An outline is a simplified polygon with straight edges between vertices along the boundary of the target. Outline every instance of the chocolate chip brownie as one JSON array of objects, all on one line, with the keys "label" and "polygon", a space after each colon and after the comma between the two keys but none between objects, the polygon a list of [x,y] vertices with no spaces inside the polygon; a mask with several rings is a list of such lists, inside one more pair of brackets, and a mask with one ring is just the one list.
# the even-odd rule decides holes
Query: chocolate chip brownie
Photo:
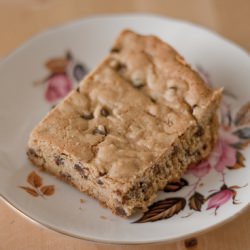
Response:
[{"label": "chocolate chip brownie", "polygon": [[106,59],[82,81],[77,89],[73,91],[36,126],[32,132],[28,144],[29,148],[27,153],[30,160],[36,165],[67,181],[83,192],[95,198],[120,216],[129,216],[137,209],[146,210],[155,198],[157,191],[163,189],[168,182],[180,178],[188,166],[201,160],[208,156],[217,138],[218,123],[216,113],[221,95],[222,89],[213,90],[207,87],[199,76],[174,49],[156,37],[139,35],[126,29],[119,36]]}]

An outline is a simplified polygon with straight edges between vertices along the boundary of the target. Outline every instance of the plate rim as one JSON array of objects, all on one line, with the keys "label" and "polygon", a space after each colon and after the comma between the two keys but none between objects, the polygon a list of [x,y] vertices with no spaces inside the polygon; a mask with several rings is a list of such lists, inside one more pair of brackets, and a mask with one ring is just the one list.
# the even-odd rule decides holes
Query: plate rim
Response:
[{"label": "plate rim", "polygon": [[181,236],[174,237],[170,239],[151,241],[153,240],[147,241],[138,241],[134,242],[126,241],[118,241],[102,240],[94,239],[90,237],[82,237],[54,228],[47,224],[43,222],[38,221],[37,219],[30,216],[25,213],[25,212],[18,208],[4,196],[0,193],[0,198],[3,202],[5,204],[22,217],[26,219],[33,224],[47,230],[51,230],[60,234],[77,239],[86,241],[90,243],[110,245],[119,245],[123,246],[130,245],[155,245],[162,244],[171,243],[187,239],[193,236],[198,237],[203,234],[207,233],[224,225],[231,222],[236,218],[244,213],[249,207],[250,209],[250,203],[247,204],[232,216],[218,223],[214,224],[214,225],[204,229],[202,229],[194,233],[188,233]]},{"label": "plate rim", "polygon": [[37,41],[41,37],[57,31],[61,29],[68,28],[78,24],[96,19],[109,18],[120,18],[118,17],[125,18],[137,17],[144,18],[154,18],[172,22],[175,23],[190,25],[201,30],[205,31],[229,44],[233,46],[248,56],[250,55],[246,48],[243,47],[226,37],[211,29],[202,25],[188,20],[170,17],[166,15],[156,14],[152,12],[124,12],[120,13],[115,13],[95,14],[91,15],[91,14],[81,18],[75,18],[77,19],[67,21],[63,23],[57,25],[53,25],[43,30],[37,32],[9,52],[4,55],[0,57],[0,68],[3,65],[17,53],[33,42]]},{"label": "plate rim", "polygon": [[[68,29],[73,26],[86,22],[99,19],[112,18],[149,18],[181,24],[192,26],[201,30],[205,31],[211,35],[236,48],[242,53],[249,57],[249,52],[244,48],[218,33],[208,28],[196,23],[182,19],[174,18],[149,12],[141,12],[135,13],[126,12],[122,13],[111,13],[90,15],[70,21],[67,21],[61,24],[52,26],[36,33],[22,43],[16,48],[0,58],[0,68],[17,54],[24,49],[41,38],[52,33],[58,32],[59,30]],[[221,221],[216,223],[213,225],[203,229],[198,230],[197,232],[187,233],[180,236],[176,236],[171,238],[172,239],[133,241],[109,240],[99,239],[95,237],[78,236],[64,231],[49,225],[34,218],[27,214],[15,205],[6,197],[2,194],[0,189],[0,199],[9,207],[16,212],[26,219],[39,226],[59,233],[70,237],[79,239],[99,244],[116,245],[123,245],[158,244],[174,242],[190,237],[193,235],[199,236],[199,235],[219,227],[231,221],[244,212],[248,209],[250,204],[250,200],[240,209],[230,217],[226,218]]]},{"label": "plate rim", "polygon": [[84,240],[91,243],[110,245],[119,245],[123,246],[128,245],[155,245],[162,244],[171,243],[179,241],[190,238],[194,235],[197,237],[205,233],[207,233],[226,224],[231,222],[236,218],[244,213],[250,207],[250,203],[246,204],[246,206],[241,209],[236,213],[232,216],[222,221],[217,223],[210,227],[204,229],[200,229],[200,230],[194,233],[188,233],[184,235],[175,237],[170,239],[151,241],[153,240],[147,241],[137,241],[133,242],[129,241],[118,241],[102,240],[94,239],[90,237],[83,237],[68,233],[63,230],[61,230],[52,227],[43,222],[41,222],[25,213],[25,212],[18,208],[4,196],[1,193],[0,198],[3,202],[5,204],[10,208],[22,217],[33,224],[47,230],[51,230],[66,236],[81,240]]}]

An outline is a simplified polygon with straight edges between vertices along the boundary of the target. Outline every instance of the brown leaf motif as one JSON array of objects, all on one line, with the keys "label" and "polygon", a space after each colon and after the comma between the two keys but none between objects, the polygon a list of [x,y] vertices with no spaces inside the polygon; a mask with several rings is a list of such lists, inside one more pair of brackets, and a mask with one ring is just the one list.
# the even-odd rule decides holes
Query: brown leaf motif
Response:
[{"label": "brown leaf motif", "polygon": [[19,186],[20,188],[24,190],[31,195],[35,197],[39,196],[39,193],[35,190],[31,188],[23,186]]},{"label": "brown leaf motif", "polygon": [[233,170],[245,167],[244,163],[245,159],[245,158],[241,152],[239,151],[237,151],[236,156],[236,161],[235,165],[226,167],[231,170]]},{"label": "brown leaf motif", "polygon": [[156,202],[150,206],[148,211],[144,213],[144,214],[141,218],[134,222],[135,223],[139,223],[152,222],[156,221],[170,218],[178,213],[185,208],[186,202],[185,198],[179,197],[175,197],[171,198],[167,198],[167,199]]},{"label": "brown leaf motif", "polygon": [[183,187],[188,186],[188,181],[183,178],[182,177],[179,181],[175,182],[170,182],[165,186],[164,191],[167,192],[176,192],[183,188]]},{"label": "brown leaf motif", "polygon": [[40,189],[43,194],[47,196],[53,195],[55,190],[54,185],[46,185],[48,186],[44,186]]},{"label": "brown leaf motif", "polygon": [[34,171],[30,173],[27,178],[27,182],[32,186],[36,188],[40,187],[42,184],[42,179],[38,174],[37,175],[35,171]]},{"label": "brown leaf motif", "polygon": [[66,68],[69,62],[67,59],[63,58],[54,58],[49,60],[48,60],[45,65],[46,65],[47,69],[48,69],[53,73],[64,73],[66,70]]},{"label": "brown leaf motif", "polygon": [[202,205],[204,204],[205,200],[204,196],[198,192],[195,192],[189,199],[189,208],[194,210],[197,211],[201,211]]},{"label": "brown leaf motif", "polygon": [[250,124],[250,102],[247,103],[241,107],[239,111],[237,112],[235,120],[235,125],[239,125],[241,126],[243,125]]},{"label": "brown leaf motif", "polygon": [[32,171],[27,177],[27,183],[31,185],[32,187],[33,188],[26,186],[19,186],[19,188],[20,188],[26,191],[26,192],[34,197],[38,197],[39,196],[44,197],[44,195],[49,196],[54,194],[55,190],[54,185],[44,185],[43,187],[43,182],[41,177],[34,171]]}]

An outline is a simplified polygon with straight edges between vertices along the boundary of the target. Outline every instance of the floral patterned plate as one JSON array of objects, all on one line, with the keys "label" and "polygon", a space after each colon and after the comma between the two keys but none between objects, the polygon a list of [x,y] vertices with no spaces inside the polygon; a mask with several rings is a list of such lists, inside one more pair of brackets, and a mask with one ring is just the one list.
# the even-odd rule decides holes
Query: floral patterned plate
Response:
[{"label": "floral patterned plate", "polygon": [[[56,231],[79,238],[108,243],[125,243],[130,244],[159,242],[174,240],[204,231],[232,218],[248,206],[250,199],[250,151],[248,145],[250,141],[250,64],[249,55],[237,46],[213,33],[192,24],[156,16],[132,14],[134,15],[100,16],[77,21],[41,34],[30,40],[6,58],[0,65],[0,81],[1,85],[0,100],[0,196],[28,218]],[[191,166],[185,175],[179,182],[171,183],[159,194],[155,203],[150,206],[149,211],[143,214],[139,213],[128,219],[119,218],[90,198],[51,176],[36,169],[28,161],[25,153],[28,136],[35,124],[72,89],[76,86],[78,81],[106,55],[116,35],[124,28],[130,28],[141,33],[157,35],[174,46],[202,76],[208,85],[225,87],[220,113],[221,122],[219,139],[209,158],[196,166]]]}]

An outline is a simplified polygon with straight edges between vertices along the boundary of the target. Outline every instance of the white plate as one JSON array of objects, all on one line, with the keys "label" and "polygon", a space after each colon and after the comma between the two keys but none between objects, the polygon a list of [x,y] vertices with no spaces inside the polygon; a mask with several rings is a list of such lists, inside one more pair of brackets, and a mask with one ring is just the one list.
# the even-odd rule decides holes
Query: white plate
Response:
[{"label": "white plate", "polygon": [[[246,145],[250,137],[250,111],[248,105],[238,112],[249,99],[250,87],[250,62],[248,54],[238,47],[215,34],[193,24],[150,15],[120,15],[93,17],[77,21],[41,34],[30,40],[6,58],[0,65],[0,81],[1,85],[0,104],[0,191],[3,198],[28,217],[54,230],[76,237],[100,242],[133,244],[158,242],[174,240],[208,229],[233,217],[249,204],[250,192],[249,149]],[[72,73],[78,64],[77,72],[78,76],[84,73],[79,62],[83,62],[85,68],[91,69],[105,56],[116,36],[124,28],[130,28],[140,33],[156,35],[173,45],[186,59],[189,63],[200,70],[210,85],[225,87],[227,97],[224,99],[221,111],[224,121],[221,131],[220,141],[208,163],[204,163],[195,170],[191,170],[184,178],[190,183],[175,184],[172,188],[183,187],[177,192],[163,192],[159,194],[158,200],[168,199],[163,206],[170,218],[153,222],[135,223],[142,215],[138,214],[128,220],[112,215],[110,211],[102,207],[94,200],[77,191],[73,188],[47,174],[40,172],[27,161],[26,154],[26,145],[29,133],[34,126],[58,100],[58,97],[64,96],[75,83]],[[42,177],[43,185],[52,185],[55,189],[53,195],[47,195],[54,191],[50,188],[42,188],[45,195],[41,195],[41,187],[35,188],[30,185],[40,186],[39,180],[34,183],[34,175],[30,176],[30,184],[26,180],[27,176],[33,171]],[[73,58],[66,60],[65,74],[53,75],[57,63],[64,59],[67,50],[71,51]],[[32,195],[19,186],[33,188]],[[47,69],[44,63],[52,58],[60,58],[56,60],[51,60]]]}]

